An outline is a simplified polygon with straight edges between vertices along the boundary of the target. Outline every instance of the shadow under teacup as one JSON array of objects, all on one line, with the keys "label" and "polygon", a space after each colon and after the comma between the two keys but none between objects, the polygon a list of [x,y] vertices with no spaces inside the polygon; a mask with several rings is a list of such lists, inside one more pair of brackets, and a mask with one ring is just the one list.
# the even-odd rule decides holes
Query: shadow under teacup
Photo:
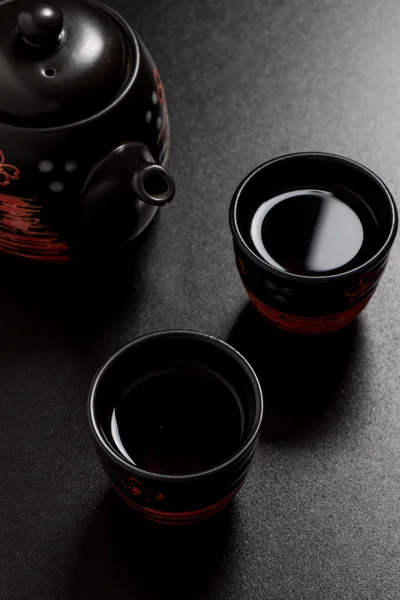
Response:
[{"label": "shadow under teacup", "polygon": [[231,346],[209,335],[187,331],[166,331],[151,334],[134,340],[111,357],[95,376],[89,395],[89,420],[100,460],[112,484],[123,499],[141,515],[153,521],[168,524],[191,524],[212,516],[227,506],[244,482],[257,446],[263,411],[262,392],[255,373],[247,361]]},{"label": "shadow under teacup", "polygon": [[270,323],[289,332],[301,334],[319,334],[337,330],[351,323],[367,304],[374,292],[385,268],[398,228],[397,210],[391,194],[381,179],[364,166],[344,157],[321,153],[299,153],[276,158],[258,167],[244,179],[234,194],[230,209],[230,221],[238,270],[252,303]]}]

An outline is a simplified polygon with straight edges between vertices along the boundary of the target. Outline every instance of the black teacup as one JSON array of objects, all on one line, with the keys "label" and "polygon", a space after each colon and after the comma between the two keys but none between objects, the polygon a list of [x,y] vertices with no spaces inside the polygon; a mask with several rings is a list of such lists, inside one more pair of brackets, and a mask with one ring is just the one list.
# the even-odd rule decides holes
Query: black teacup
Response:
[{"label": "black teacup", "polygon": [[271,323],[287,331],[302,334],[315,334],[331,332],[348,325],[364,308],[374,293],[388,260],[390,250],[397,232],[398,222],[396,206],[389,190],[379,177],[362,165],[343,157],[321,153],[300,153],[280,157],[263,164],[247,176],[235,192],[230,206],[230,220],[238,269],[250,299],[261,314]]},{"label": "black teacup", "polygon": [[256,375],[246,360],[234,349],[225,343],[205,334],[186,331],[166,331],[151,334],[133,341],[117,352],[100,370],[93,381],[89,397],[89,419],[99,456],[105,471],[120,496],[141,515],[153,521],[168,524],[189,524],[211,517],[226,507],[242,485],[249,469],[257,446],[263,411],[262,393]]}]

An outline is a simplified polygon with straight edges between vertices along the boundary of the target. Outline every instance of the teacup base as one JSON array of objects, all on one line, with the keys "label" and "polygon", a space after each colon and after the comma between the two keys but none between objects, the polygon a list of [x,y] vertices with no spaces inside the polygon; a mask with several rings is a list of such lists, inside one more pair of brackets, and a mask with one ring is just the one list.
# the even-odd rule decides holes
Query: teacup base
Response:
[{"label": "teacup base", "polygon": [[224,510],[231,502],[239,490],[241,486],[237,488],[226,497],[214,504],[201,509],[190,511],[179,512],[167,511],[163,511],[140,505],[129,498],[114,486],[115,489],[124,502],[131,508],[137,512],[137,514],[146,519],[160,524],[169,525],[188,525],[195,524],[215,516]]},{"label": "teacup base", "polygon": [[371,298],[372,293],[350,308],[344,311],[335,314],[320,316],[315,318],[292,315],[275,309],[267,305],[257,298],[250,290],[246,289],[250,300],[256,308],[261,316],[266,319],[269,323],[287,332],[302,335],[314,335],[330,333],[342,329],[351,323],[365,307]]}]

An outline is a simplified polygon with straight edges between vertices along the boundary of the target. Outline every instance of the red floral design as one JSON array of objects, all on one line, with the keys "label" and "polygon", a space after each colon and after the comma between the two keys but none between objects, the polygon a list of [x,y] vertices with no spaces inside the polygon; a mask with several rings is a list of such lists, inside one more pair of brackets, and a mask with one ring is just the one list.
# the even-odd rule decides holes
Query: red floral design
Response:
[{"label": "red floral design", "polygon": [[379,280],[383,272],[384,268],[383,266],[375,271],[372,271],[362,276],[358,284],[346,290],[345,295],[349,300],[350,304],[355,302],[364,296],[371,288],[375,287]]},{"label": "red floral design", "polygon": [[162,82],[158,71],[155,67],[153,72],[156,83],[158,98],[160,104],[164,104],[166,103],[164,90]]},{"label": "red floral design", "polygon": [[5,163],[5,158],[3,153],[0,149],[0,186],[8,186],[11,182],[11,180],[18,180],[20,175],[19,169],[13,165]]},{"label": "red floral design", "polygon": [[133,501],[116,488],[118,493],[125,502],[129,506],[142,516],[151,521],[164,524],[173,525],[187,525],[201,521],[211,517],[219,513],[228,505],[239,490],[241,486],[241,484],[227,496],[218,502],[202,509],[184,512],[177,512],[163,511],[142,506]]},{"label": "red floral design", "polygon": [[244,264],[242,260],[237,256],[236,257],[237,263],[237,267],[240,273],[244,275],[247,275],[248,273]]},{"label": "red floral design", "polygon": [[163,500],[164,498],[163,494],[158,493],[152,490],[147,488],[143,482],[133,476],[128,477],[120,474],[118,474],[117,477],[120,484],[126,493],[127,491],[129,495],[136,497],[141,500],[145,502],[158,502]]},{"label": "red floral design", "polygon": [[170,140],[169,124],[169,120],[166,100],[163,85],[157,69],[155,67],[153,73],[157,90],[157,95],[160,106],[162,123],[161,121],[161,126],[157,140],[157,144],[160,148],[159,158],[162,165],[165,167],[168,161]]}]

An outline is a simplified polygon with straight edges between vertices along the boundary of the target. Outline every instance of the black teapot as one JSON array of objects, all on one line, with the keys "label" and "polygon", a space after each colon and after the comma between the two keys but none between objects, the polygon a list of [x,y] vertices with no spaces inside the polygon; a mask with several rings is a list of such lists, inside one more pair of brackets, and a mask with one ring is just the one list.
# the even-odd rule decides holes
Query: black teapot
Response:
[{"label": "black teapot", "polygon": [[136,237],[151,221],[159,207],[171,201],[175,190],[173,179],[165,168],[169,149],[169,123],[164,91],[159,74],[144,44],[123,18],[110,8],[94,0],[55,0],[57,4],[38,3],[19,0],[0,1],[0,252],[33,260],[52,262],[65,262],[87,250],[112,249]]}]

